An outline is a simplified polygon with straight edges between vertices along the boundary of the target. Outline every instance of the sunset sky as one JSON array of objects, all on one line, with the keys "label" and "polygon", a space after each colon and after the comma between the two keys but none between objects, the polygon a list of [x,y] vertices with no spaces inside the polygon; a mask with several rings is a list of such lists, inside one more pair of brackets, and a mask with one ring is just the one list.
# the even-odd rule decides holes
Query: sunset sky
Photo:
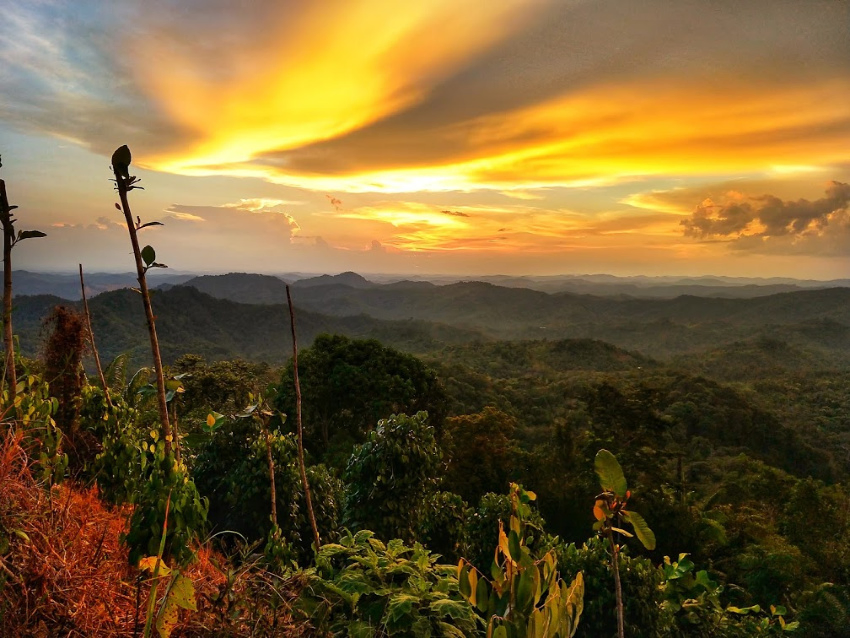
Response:
[{"label": "sunset sky", "polygon": [[850,1],[526,0],[255,0],[144,0],[113,2],[78,0],[0,0],[0,153],[10,202],[18,207],[18,227],[43,229],[49,237],[23,243],[15,250],[16,267],[37,270],[131,271],[128,237],[109,178],[113,149],[127,143],[145,190],[130,194],[134,214],[166,224],[143,232],[161,260],[178,271],[507,274],[726,275],[831,279],[850,275]]}]

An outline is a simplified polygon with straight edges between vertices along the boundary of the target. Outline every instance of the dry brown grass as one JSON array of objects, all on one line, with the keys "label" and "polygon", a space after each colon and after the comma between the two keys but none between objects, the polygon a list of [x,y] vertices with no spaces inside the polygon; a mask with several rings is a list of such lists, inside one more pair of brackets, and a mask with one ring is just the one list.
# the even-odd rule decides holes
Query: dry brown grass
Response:
[{"label": "dry brown grass", "polygon": [[[81,487],[67,482],[50,490],[36,482],[31,471],[32,462],[21,445],[22,436],[9,429],[0,438],[0,624],[3,636],[64,637],[92,638],[142,635],[151,579],[140,577],[140,571],[128,563],[128,551],[119,541],[125,528],[129,510],[105,505],[94,487]],[[181,612],[181,621],[172,636],[239,636],[270,635],[289,636],[308,635],[307,629],[291,620],[289,604],[298,590],[296,582],[276,579],[259,568],[236,570],[238,577],[225,577],[230,567],[226,559],[212,553],[207,547],[196,550],[197,560],[185,571],[195,584],[198,612]],[[270,612],[268,601],[279,602],[277,614]]]}]

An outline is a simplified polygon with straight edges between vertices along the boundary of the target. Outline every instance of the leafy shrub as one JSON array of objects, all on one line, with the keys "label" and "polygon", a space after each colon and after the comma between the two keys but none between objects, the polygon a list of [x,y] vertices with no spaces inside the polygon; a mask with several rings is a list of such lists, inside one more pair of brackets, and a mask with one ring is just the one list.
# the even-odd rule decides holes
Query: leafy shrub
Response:
[{"label": "leafy shrub", "polygon": [[[612,636],[617,633],[617,623],[615,593],[612,587],[611,559],[606,540],[592,538],[582,545],[556,543],[555,548],[562,575],[567,578],[580,572],[584,575],[585,590],[584,609],[577,636],[581,637]],[[659,590],[663,583],[663,574],[645,557],[630,557],[625,547],[620,553],[620,568],[624,598],[626,635],[637,638],[664,635],[671,625],[670,615],[661,605]]]},{"label": "leafy shrub", "polygon": [[306,571],[307,583],[298,602],[298,608],[311,619],[318,631],[330,632],[336,636],[371,638],[375,636],[431,636],[460,638],[482,635],[481,624],[471,606],[459,593],[455,566],[437,564],[437,558],[419,544],[409,547],[397,539],[386,544],[375,538],[372,532],[365,530],[354,534],[346,533],[337,544],[325,544],[318,553],[316,567]]},{"label": "leafy shrub", "polygon": [[[252,419],[238,419],[226,423],[200,448],[193,473],[200,492],[211,500],[210,522],[217,529],[236,531],[253,540],[267,537],[272,530],[270,506],[271,497],[269,481],[266,442],[256,421]],[[294,435],[271,432],[270,442],[274,461],[278,519],[282,539],[291,546],[300,560],[310,560],[312,538],[304,494],[297,463],[297,445]],[[306,471],[311,491],[317,524],[323,540],[332,540],[337,532],[343,496],[343,485],[322,465],[307,467]]]},{"label": "leafy shrub", "polygon": [[[498,545],[500,524],[504,526],[509,524],[511,513],[510,497],[506,494],[490,494],[482,496],[477,508],[467,516],[462,554],[471,564],[484,573],[488,573],[494,556],[494,550]],[[535,551],[538,551],[544,547],[544,536],[543,531],[545,522],[535,508],[531,508],[526,521],[530,524],[525,535],[534,537],[526,543]]]}]

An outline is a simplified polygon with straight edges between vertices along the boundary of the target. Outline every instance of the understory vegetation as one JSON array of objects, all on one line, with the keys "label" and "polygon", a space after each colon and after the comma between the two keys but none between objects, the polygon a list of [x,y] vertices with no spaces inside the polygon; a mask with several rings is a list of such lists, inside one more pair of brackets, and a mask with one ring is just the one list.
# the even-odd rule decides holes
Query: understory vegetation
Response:
[{"label": "understory vegetation", "polygon": [[[842,375],[777,376],[748,383],[695,375],[674,364],[610,371],[607,347],[554,342],[547,348],[505,344],[503,362],[456,349],[430,364],[373,342],[323,335],[301,354],[307,472],[322,547],[312,541],[294,431],[292,368],[182,356],[164,371],[180,461],[164,450],[150,370],[131,371],[121,356],[106,369],[109,397],[80,371],[78,355],[63,369],[48,357],[19,361],[16,393],[6,391],[0,509],[0,610],[3,625],[23,635],[45,628],[56,635],[142,635],[153,583],[160,582],[151,612],[163,635],[317,635],[482,636],[504,626],[505,636],[616,636],[618,619],[612,550],[617,549],[625,636],[840,635],[849,620],[847,456],[840,453],[847,428]],[[629,507],[639,511],[656,542],[646,547],[624,521],[612,535],[594,529],[600,488],[594,460],[600,448],[613,452],[629,479]],[[516,584],[535,606],[521,621],[496,625],[487,592],[507,563],[503,552],[524,556],[541,574]],[[538,583],[556,575],[571,596],[576,626],[557,634],[528,623],[549,592]],[[808,418],[781,398],[787,387],[818,389],[807,394]],[[270,519],[269,449],[274,467],[277,525]],[[244,413],[263,394],[269,417]],[[523,528],[509,547],[510,527],[512,513]],[[181,582],[187,596],[180,606],[171,599]],[[53,330],[72,330],[75,322],[53,320]],[[155,565],[159,554],[164,576],[139,567]],[[517,516],[518,494],[532,494]]]}]

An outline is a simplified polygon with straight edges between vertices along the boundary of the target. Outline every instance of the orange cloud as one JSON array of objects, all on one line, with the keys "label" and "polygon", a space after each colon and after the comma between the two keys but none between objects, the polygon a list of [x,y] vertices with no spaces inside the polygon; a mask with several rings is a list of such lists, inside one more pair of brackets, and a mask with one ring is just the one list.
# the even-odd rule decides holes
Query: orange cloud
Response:
[{"label": "orange cloud", "polygon": [[[195,134],[191,146],[146,157],[145,162],[156,169],[185,174],[208,174],[217,172],[216,166],[232,166],[249,161],[265,152],[291,149],[344,134],[367,125],[420,101],[432,85],[463,62],[521,24],[519,9],[528,2],[517,0],[483,5],[472,0],[435,0],[425,3],[406,3],[403,8],[393,0],[370,0],[366,2],[338,2],[330,9],[325,3],[306,3],[294,12],[281,4],[280,15],[269,16],[265,37],[257,37],[214,61],[225,66],[212,72],[204,49],[182,47],[173,41],[183,35],[166,32],[146,34],[134,43],[144,59],[159,60],[167,50],[163,64],[151,64],[140,68],[140,82],[174,123]],[[251,167],[242,167],[233,174],[253,174]]]}]

